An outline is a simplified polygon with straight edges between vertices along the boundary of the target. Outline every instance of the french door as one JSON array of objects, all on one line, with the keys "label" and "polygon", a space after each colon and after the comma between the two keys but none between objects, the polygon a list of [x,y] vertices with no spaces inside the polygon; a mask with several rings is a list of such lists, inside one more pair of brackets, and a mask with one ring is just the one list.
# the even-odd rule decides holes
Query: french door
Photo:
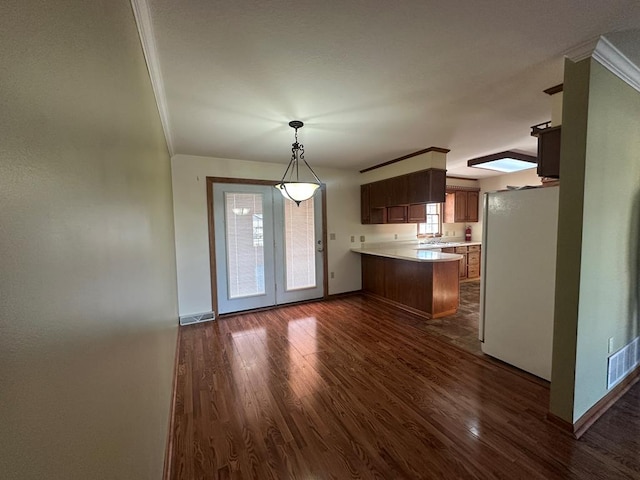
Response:
[{"label": "french door", "polygon": [[218,313],[221,314],[318,298],[324,295],[323,284],[322,203],[318,195],[298,205],[286,199],[272,186],[213,183],[213,202]]}]

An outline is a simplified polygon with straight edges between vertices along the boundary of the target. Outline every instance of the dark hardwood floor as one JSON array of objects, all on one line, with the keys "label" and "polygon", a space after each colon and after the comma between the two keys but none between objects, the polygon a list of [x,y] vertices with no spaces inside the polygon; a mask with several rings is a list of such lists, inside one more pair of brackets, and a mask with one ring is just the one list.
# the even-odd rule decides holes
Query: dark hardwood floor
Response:
[{"label": "dark hardwood floor", "polygon": [[481,349],[481,344],[478,337],[478,333],[480,290],[480,279],[476,280],[466,281],[460,283],[460,304],[456,314],[436,319],[427,320],[416,317],[414,322],[412,323],[415,327],[440,337],[450,343],[476,354],[483,355]]},{"label": "dark hardwood floor", "polygon": [[578,441],[546,421],[549,391],[546,382],[452,345],[445,335],[436,335],[417,317],[375,300],[358,295],[339,299],[246,314],[199,325],[181,327],[171,479],[255,478],[260,479],[486,479],[640,479],[640,383],[635,386]]}]

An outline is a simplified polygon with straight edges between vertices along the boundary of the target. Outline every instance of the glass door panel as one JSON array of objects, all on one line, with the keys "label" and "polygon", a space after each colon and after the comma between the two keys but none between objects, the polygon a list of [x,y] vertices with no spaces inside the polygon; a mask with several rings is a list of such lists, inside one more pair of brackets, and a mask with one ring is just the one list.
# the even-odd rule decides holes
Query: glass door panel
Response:
[{"label": "glass door panel", "polygon": [[225,203],[228,297],[232,299],[261,295],[265,295],[264,260],[263,223],[263,194],[256,194],[224,192]]},{"label": "glass door panel", "polygon": [[213,187],[213,202],[215,241],[216,289],[219,314],[228,313],[323,297],[323,287],[322,202],[319,191],[312,199],[302,202],[299,207],[293,202],[285,199],[272,186],[215,183]]},{"label": "glass door panel", "polygon": [[273,222],[272,187],[228,184],[214,184],[214,218],[216,257],[216,270],[218,302],[218,313],[226,313],[274,305],[275,299],[273,240]]},{"label": "glass door panel", "polygon": [[274,206],[275,212],[281,212],[281,216],[276,213],[276,260],[276,272],[277,286],[276,299],[278,304],[321,298],[324,294],[323,285],[322,203],[320,190],[313,198],[303,202],[298,206],[293,202],[280,197]]},{"label": "glass door panel", "polygon": [[303,202],[297,207],[293,201],[285,202],[284,209],[285,219],[284,223],[285,235],[285,257],[286,273],[285,285],[287,291],[304,289],[316,287],[316,253],[314,219],[314,199],[313,196],[310,200]]}]

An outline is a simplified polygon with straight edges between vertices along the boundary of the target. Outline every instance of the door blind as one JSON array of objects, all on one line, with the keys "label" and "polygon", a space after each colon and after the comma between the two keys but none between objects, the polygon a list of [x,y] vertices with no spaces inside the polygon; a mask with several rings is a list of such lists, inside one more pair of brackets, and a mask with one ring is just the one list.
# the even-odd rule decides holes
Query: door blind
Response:
[{"label": "door blind", "polygon": [[225,206],[228,284],[228,295],[230,299],[260,295],[265,295],[263,224],[263,194],[225,192]]},{"label": "door blind", "polygon": [[292,201],[287,200],[284,205],[285,213],[285,250],[286,272],[286,287],[287,291],[304,289],[316,287],[316,266],[315,257],[316,253],[315,238],[314,205],[314,197],[303,202],[298,206]]}]

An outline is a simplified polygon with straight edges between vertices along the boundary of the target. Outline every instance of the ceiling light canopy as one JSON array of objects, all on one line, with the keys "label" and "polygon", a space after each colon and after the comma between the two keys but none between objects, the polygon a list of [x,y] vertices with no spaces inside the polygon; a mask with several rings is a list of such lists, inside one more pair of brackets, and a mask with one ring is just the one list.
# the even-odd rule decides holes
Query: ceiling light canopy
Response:
[{"label": "ceiling light canopy", "polygon": [[[310,199],[321,185],[321,181],[306,161],[304,157],[304,146],[298,142],[298,129],[304,125],[302,121],[296,120],[289,122],[289,126],[295,129],[295,140],[292,146],[292,154],[291,159],[280,183],[274,186],[280,191],[284,198],[294,201],[298,206],[303,201]],[[308,182],[300,181],[300,162],[304,162],[303,163],[312,175],[315,182]]]},{"label": "ceiling light canopy", "polygon": [[537,157],[511,151],[506,151],[470,160],[466,163],[468,167],[482,168],[496,171],[504,173],[510,173],[537,167]]}]

